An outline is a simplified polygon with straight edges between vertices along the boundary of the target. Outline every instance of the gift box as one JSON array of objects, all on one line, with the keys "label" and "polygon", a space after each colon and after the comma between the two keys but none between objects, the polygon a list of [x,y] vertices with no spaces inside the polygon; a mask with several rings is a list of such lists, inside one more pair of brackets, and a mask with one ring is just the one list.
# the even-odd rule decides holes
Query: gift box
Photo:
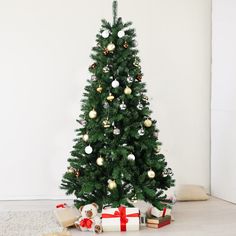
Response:
[{"label": "gift box", "polygon": [[109,231],[138,231],[139,229],[139,209],[137,208],[127,208],[122,206],[118,208],[107,208],[102,210],[102,224],[103,230],[104,232]]},{"label": "gift box", "polygon": [[61,205],[57,205],[57,209],[54,210],[54,213],[56,217],[58,222],[62,227],[66,228],[72,226],[74,226],[75,221],[79,219],[80,214],[77,208],[73,207],[70,207],[65,204],[59,204]]},{"label": "gift box", "polygon": [[155,218],[151,218],[147,219],[147,227],[154,228],[160,228],[167,225],[171,223],[171,216],[169,215],[165,215],[167,216]]}]

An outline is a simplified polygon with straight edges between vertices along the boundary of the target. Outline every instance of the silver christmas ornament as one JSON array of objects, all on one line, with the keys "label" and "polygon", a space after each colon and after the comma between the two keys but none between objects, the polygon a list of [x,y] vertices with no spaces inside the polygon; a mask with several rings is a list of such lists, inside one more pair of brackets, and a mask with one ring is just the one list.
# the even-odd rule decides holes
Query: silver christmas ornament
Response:
[{"label": "silver christmas ornament", "polygon": [[132,83],[134,79],[132,78],[134,77],[128,76],[127,78],[127,82],[130,83]]},{"label": "silver christmas ornament", "polygon": [[103,69],[104,74],[105,73],[108,73],[110,70],[108,66],[105,66]]},{"label": "silver christmas ornament", "polygon": [[96,81],[97,79],[98,78],[94,75],[92,75],[91,78],[92,81]]},{"label": "silver christmas ornament", "polygon": [[117,88],[119,86],[119,82],[115,79],[112,83],[112,87],[115,88]]},{"label": "silver christmas ornament", "polygon": [[143,107],[142,103],[139,102],[137,106],[138,111],[139,110],[142,110],[143,108]]},{"label": "silver christmas ornament", "polygon": [[154,171],[150,169],[147,173],[149,178],[154,178],[155,176],[155,172]]},{"label": "silver christmas ornament", "polygon": [[131,160],[134,161],[135,159],[135,158],[134,154],[130,153],[132,154],[129,154],[127,158],[129,159],[127,160]]},{"label": "silver christmas ornament", "polygon": [[126,105],[124,102],[124,100],[120,105],[120,109],[123,110],[125,110],[127,106]]},{"label": "silver christmas ornament", "polygon": [[141,136],[143,136],[145,134],[145,130],[143,128],[142,126],[142,128],[138,130],[138,134]]},{"label": "silver christmas ornament", "polygon": [[107,109],[109,108],[109,103],[105,101],[103,105],[104,108]]},{"label": "silver christmas ornament", "polygon": [[114,77],[112,76],[110,76],[109,79],[113,80]]},{"label": "silver christmas ornament", "polygon": [[89,145],[90,146],[86,146],[85,149],[85,153],[87,154],[91,154],[93,150],[91,146]]},{"label": "silver christmas ornament", "polygon": [[102,33],[102,37],[104,38],[108,38],[109,36],[109,30],[104,30]]},{"label": "silver christmas ornament", "polygon": [[117,35],[118,35],[119,38],[121,38],[125,36],[125,32],[122,30],[120,30]]},{"label": "silver christmas ornament", "polygon": [[113,131],[114,136],[115,135],[119,135],[120,133],[120,129],[119,129],[115,127]]}]

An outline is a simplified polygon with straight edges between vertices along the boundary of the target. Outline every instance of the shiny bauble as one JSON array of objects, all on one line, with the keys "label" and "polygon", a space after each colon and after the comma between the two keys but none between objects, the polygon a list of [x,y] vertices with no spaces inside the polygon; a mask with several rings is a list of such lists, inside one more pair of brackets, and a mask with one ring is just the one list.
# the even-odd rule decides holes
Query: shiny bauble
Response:
[{"label": "shiny bauble", "polygon": [[115,135],[119,135],[120,133],[120,129],[116,128],[114,128],[113,133]]},{"label": "shiny bauble", "polygon": [[131,88],[128,87],[128,86],[124,89],[124,93],[127,95],[130,95],[132,92]]},{"label": "shiny bauble", "polygon": [[89,135],[87,133],[82,136],[83,141],[87,142],[89,139]]},{"label": "shiny bauble", "polygon": [[128,76],[127,78],[127,82],[130,83],[132,83],[134,79],[132,78],[134,77]]},{"label": "shiny bauble", "polygon": [[125,110],[127,106],[126,105],[123,101],[120,105],[120,109],[123,110]]},{"label": "shiny bauble", "polygon": [[147,97],[149,96],[143,95],[142,100],[146,102],[148,102],[149,98]]},{"label": "shiny bauble", "polygon": [[101,156],[97,158],[96,163],[98,166],[102,166],[104,164],[104,160]]},{"label": "shiny bauble", "polygon": [[139,62],[136,58],[133,63],[134,66],[136,67],[140,67]]},{"label": "shiny bauble", "polygon": [[96,81],[97,79],[98,78],[94,75],[92,75],[91,78],[92,81]]},{"label": "shiny bauble", "polygon": [[110,52],[114,51],[115,47],[116,46],[112,43],[109,43],[107,47],[107,50]]},{"label": "shiny bauble", "polygon": [[116,182],[113,180],[108,180],[108,188],[111,190],[115,189],[117,186]]},{"label": "shiny bauble", "polygon": [[67,169],[67,173],[74,173],[74,171],[75,171],[73,167],[68,167]]},{"label": "shiny bauble", "polygon": [[144,122],[144,126],[147,127],[151,127],[152,126],[152,122],[151,119],[146,119]]},{"label": "shiny bauble", "polygon": [[134,154],[130,153],[132,154],[129,154],[127,158],[128,158],[128,160],[134,161],[135,159],[135,158]]},{"label": "shiny bauble", "polygon": [[103,89],[99,84],[99,87],[96,88],[96,91],[99,93],[101,93]]},{"label": "shiny bauble", "polygon": [[94,109],[90,111],[89,114],[89,118],[94,119],[97,117],[97,113]]},{"label": "shiny bauble", "polygon": [[143,128],[142,126],[142,128],[138,130],[138,134],[141,136],[143,136],[145,134],[145,130]]},{"label": "shiny bauble", "polygon": [[91,154],[93,150],[91,146],[89,145],[90,146],[86,146],[85,149],[85,153],[87,154]]},{"label": "shiny bauble", "polygon": [[115,79],[112,83],[112,87],[115,88],[119,87],[119,82]]},{"label": "shiny bauble", "polygon": [[109,103],[105,101],[103,105],[104,108],[107,109],[109,108]]},{"label": "shiny bauble", "polygon": [[101,35],[102,35],[103,38],[108,38],[109,36],[109,30],[104,30]]},{"label": "shiny bauble", "polygon": [[108,66],[105,66],[103,69],[104,74],[105,73],[108,73],[110,70]]},{"label": "shiny bauble", "polygon": [[105,128],[109,128],[111,125],[109,120],[108,119],[108,118],[104,120],[103,123],[103,127]]},{"label": "shiny bauble", "polygon": [[155,172],[153,170],[149,170],[147,173],[149,178],[151,178],[151,179],[155,177]]},{"label": "shiny bauble", "polygon": [[118,35],[119,38],[121,38],[125,36],[125,32],[122,30],[120,30],[117,35]]},{"label": "shiny bauble", "polygon": [[113,101],[114,97],[115,98],[112,94],[113,93],[109,93],[109,96],[107,98],[108,101]]},{"label": "shiny bauble", "polygon": [[139,102],[137,106],[138,111],[139,110],[142,110],[143,108],[143,107],[142,103]]}]

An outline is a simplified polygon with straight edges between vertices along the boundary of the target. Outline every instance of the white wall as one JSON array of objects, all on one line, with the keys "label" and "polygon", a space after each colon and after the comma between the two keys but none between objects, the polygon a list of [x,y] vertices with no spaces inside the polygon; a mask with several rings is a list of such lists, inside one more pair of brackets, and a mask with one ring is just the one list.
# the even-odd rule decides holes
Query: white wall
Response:
[{"label": "white wall", "polygon": [[[65,197],[58,187],[62,176],[67,166],[66,160],[73,144],[71,140],[75,137],[74,130],[77,126],[75,121],[80,112],[80,101],[86,80],[89,76],[87,69],[90,63],[89,55],[92,47],[95,43],[95,36],[99,29],[101,18],[111,18],[111,0],[96,1],[92,0],[81,1],[43,0],[39,1],[23,0],[1,0],[0,5],[0,105],[1,109],[0,122],[0,155],[1,159],[0,170],[0,199],[51,198]],[[209,187],[209,165],[210,75],[210,21],[211,11],[210,0],[152,0],[146,1],[128,0],[119,0],[119,11],[125,20],[132,20],[137,31],[139,47],[143,70],[145,75],[144,79],[147,83],[155,118],[159,121],[160,137],[164,144],[163,151],[167,156],[167,160],[176,173],[177,184],[184,183],[200,184]]]},{"label": "white wall", "polygon": [[236,164],[236,151],[235,147],[236,135],[236,84],[236,69],[235,65],[236,57],[236,31],[235,27],[236,23],[236,16],[235,12],[236,8],[236,2],[231,0],[213,0],[213,18],[212,22],[213,26],[213,35],[212,60],[213,64],[212,69],[212,157],[211,166],[212,172],[211,176],[212,182],[212,194],[220,198],[236,203],[236,174],[235,170]]}]

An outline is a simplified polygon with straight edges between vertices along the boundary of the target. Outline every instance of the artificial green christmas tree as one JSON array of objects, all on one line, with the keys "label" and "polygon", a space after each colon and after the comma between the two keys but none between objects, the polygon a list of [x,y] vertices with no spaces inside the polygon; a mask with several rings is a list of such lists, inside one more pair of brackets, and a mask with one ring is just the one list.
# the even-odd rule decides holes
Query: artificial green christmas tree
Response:
[{"label": "artificial green christmas tree", "polygon": [[77,207],[94,202],[98,204],[101,208],[107,206],[116,207],[123,204],[129,206],[136,200],[140,199],[149,202],[161,210],[167,201],[166,196],[163,191],[174,185],[172,170],[168,168],[164,155],[160,153],[160,143],[158,139],[158,131],[155,120],[151,119],[148,98],[146,94],[145,83],[142,82],[142,73],[135,38],[135,30],[130,28],[131,22],[123,23],[121,18],[117,18],[117,2],[113,1],[113,24],[109,24],[106,20],[102,20],[102,26],[100,32],[97,36],[97,45],[93,48],[91,57],[94,62],[89,68],[91,78],[85,88],[84,97],[82,101],[82,113],[78,122],[83,126],[76,130],[77,137],[69,160],[69,167],[62,180],[61,188],[66,190],[66,194],[74,194],[76,198],[75,203]]}]

